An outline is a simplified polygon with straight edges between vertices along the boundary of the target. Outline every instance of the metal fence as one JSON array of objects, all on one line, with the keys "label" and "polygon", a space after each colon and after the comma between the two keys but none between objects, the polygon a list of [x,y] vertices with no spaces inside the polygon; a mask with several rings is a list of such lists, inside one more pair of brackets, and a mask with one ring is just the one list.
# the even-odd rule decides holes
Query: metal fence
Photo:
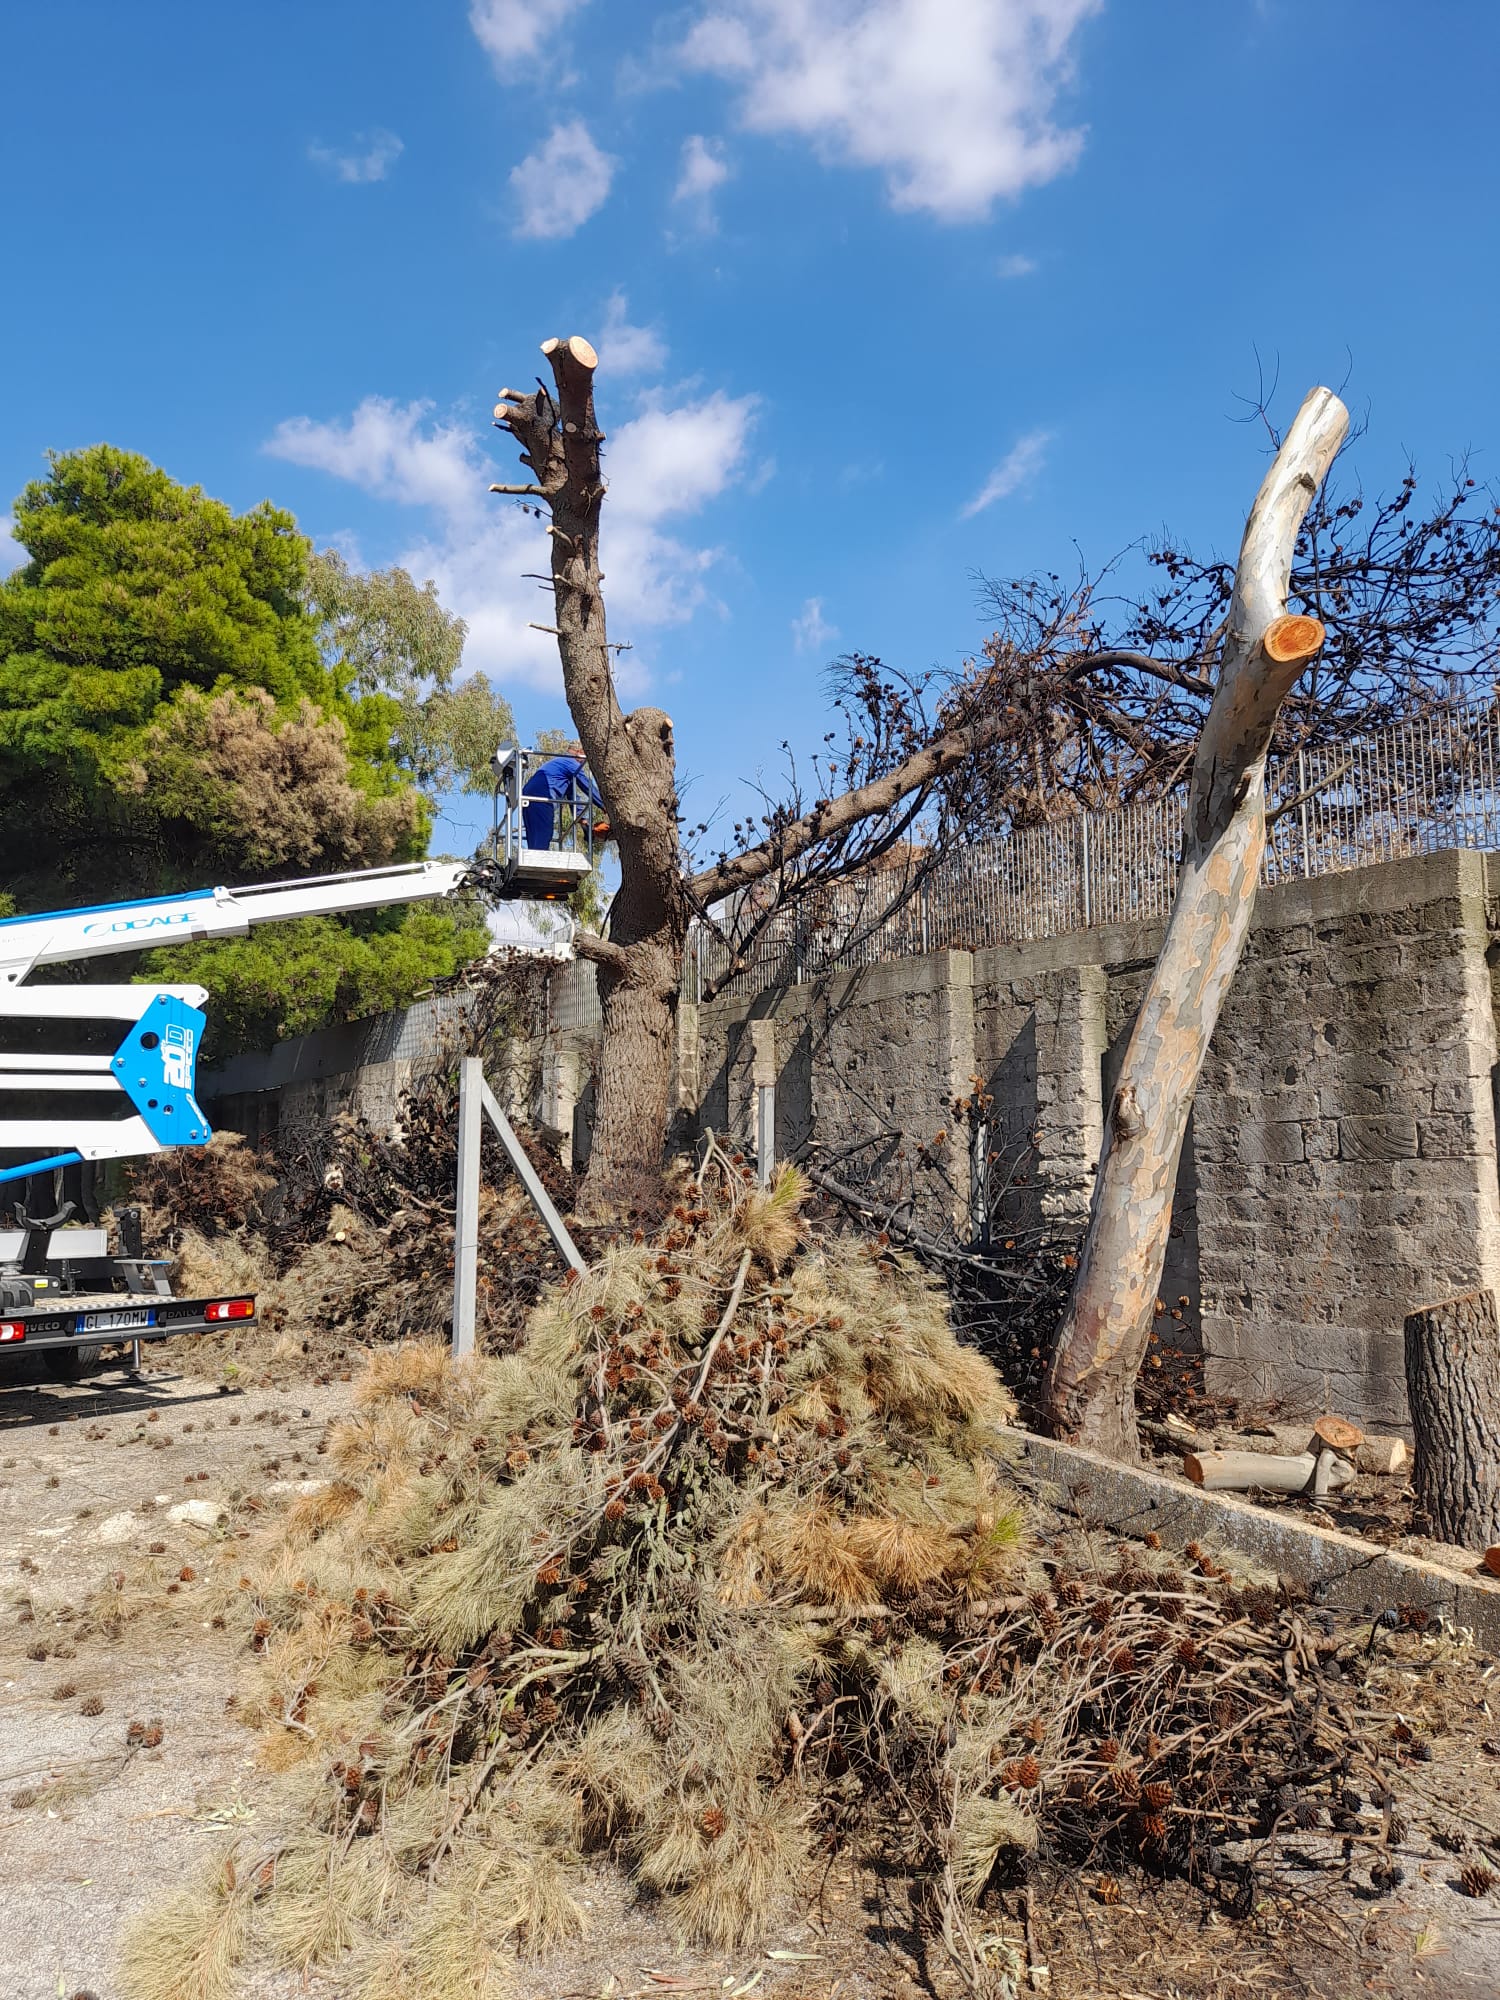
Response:
[{"label": "metal fence", "polygon": [[[913,894],[904,879],[875,872],[833,886],[793,910],[778,913],[738,966],[722,937],[700,922],[690,935],[684,981],[688,998],[716,991],[742,994],[929,951],[1021,943],[1104,925],[1166,918],[1175,892],[1182,837],[1183,801],[1178,796],[1103,813],[1081,813],[1064,821],[966,845],[945,855]],[[1267,772],[1269,832],[1262,880],[1267,886],[1443,849],[1500,847],[1500,708],[1493,700],[1434,712],[1360,739],[1273,760]]]}]

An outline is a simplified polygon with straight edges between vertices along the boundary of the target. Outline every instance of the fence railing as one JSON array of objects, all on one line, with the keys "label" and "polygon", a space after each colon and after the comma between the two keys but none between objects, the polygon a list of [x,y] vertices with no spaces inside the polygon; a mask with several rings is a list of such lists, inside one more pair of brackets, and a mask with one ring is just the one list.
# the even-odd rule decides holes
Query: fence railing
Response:
[{"label": "fence railing", "polygon": [[[1183,800],[1176,797],[1065,820],[970,844],[946,854],[914,893],[902,879],[877,872],[838,884],[773,919],[740,964],[714,929],[697,923],[689,937],[684,986],[689,1000],[717,991],[740,995],[933,950],[1021,943],[1109,924],[1166,918],[1175,892],[1182,837]],[[1346,744],[1325,746],[1273,761],[1267,772],[1269,834],[1262,878],[1268,886],[1442,849],[1500,847],[1500,707],[1490,701],[1431,712]]]}]

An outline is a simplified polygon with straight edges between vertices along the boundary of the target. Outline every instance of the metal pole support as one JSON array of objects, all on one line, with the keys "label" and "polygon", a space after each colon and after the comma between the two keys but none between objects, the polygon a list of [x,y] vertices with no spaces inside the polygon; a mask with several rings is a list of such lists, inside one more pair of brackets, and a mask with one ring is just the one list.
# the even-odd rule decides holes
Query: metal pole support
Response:
[{"label": "metal pole support", "polygon": [[454,1359],[471,1353],[475,1347],[481,1123],[481,1094],[484,1084],[479,1058],[463,1058],[460,1068],[453,1310],[451,1347]]},{"label": "metal pole support", "polygon": [[760,1084],[757,1089],[757,1176],[760,1186],[769,1185],[775,1170],[775,1084]]},{"label": "metal pole support", "polygon": [[587,1267],[561,1217],[544,1188],[509,1121],[483,1076],[476,1058],[474,1064],[483,1111],[501,1140],[512,1165],[559,1252],[574,1271],[584,1274]]},{"label": "metal pole support", "polygon": [[452,1335],[452,1353],[456,1359],[475,1350],[480,1170],[482,1119],[487,1118],[500,1139],[510,1161],[560,1254],[574,1271],[583,1274],[588,1269],[565,1224],[543,1186],[510,1123],[484,1077],[479,1058],[463,1058],[460,1068],[457,1184]]}]

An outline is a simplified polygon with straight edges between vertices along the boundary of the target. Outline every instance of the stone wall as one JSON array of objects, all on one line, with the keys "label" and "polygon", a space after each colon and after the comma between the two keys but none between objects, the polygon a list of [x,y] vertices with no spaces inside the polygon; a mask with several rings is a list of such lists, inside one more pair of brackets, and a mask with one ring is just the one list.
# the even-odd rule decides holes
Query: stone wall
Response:
[{"label": "stone wall", "polygon": [[[1413,1306],[1477,1284],[1500,1287],[1500,1202],[1494,1085],[1500,969],[1500,857],[1456,850],[1265,891],[1206,1066],[1179,1167],[1160,1332],[1202,1346],[1209,1386],[1305,1413],[1332,1407],[1375,1425],[1405,1422],[1401,1321]],[[738,1000],[680,1009],[675,1132],[686,1140],[707,1126],[754,1146],[758,1089],[774,1083],[776,1156],[792,1159],[815,1139],[845,1175],[912,1198],[916,1219],[969,1229],[977,1166],[953,1105],[985,1093],[990,1159],[1020,1164],[1004,1222],[1075,1233],[1086,1219],[1105,1108],[1160,937],[1159,925],[1096,928],[1027,945],[910,958]],[[412,1013],[296,1044],[230,1068],[204,1091],[214,1121],[255,1131],[355,1105],[377,1120],[392,1115],[401,1084],[443,1024]],[[534,1121],[585,1150],[598,1014],[590,968],[578,964],[551,975],[547,1044],[512,1069],[529,1080]]]},{"label": "stone wall", "polygon": [[[1374,1423],[1405,1421],[1401,1320],[1414,1304],[1472,1285],[1500,1283],[1500,1199],[1492,1076],[1497,1054],[1490,944],[1500,912],[1486,880],[1491,857],[1459,850],[1284,886],[1260,895],[1252,935],[1210,1052],[1179,1169],[1161,1327],[1166,1336],[1201,1340],[1209,1386],[1307,1411],[1333,1407]],[[1160,938],[1160,926],[1116,926],[1021,946],[906,960],[694,1011],[699,1121],[753,1143],[753,1074],[775,1073],[777,1154],[789,1158],[811,1137],[836,1150],[895,1131],[906,1135],[907,1162],[888,1138],[845,1156],[877,1179],[912,1182],[910,1143],[952,1128],[951,1105],[979,1085],[992,1097],[991,1148],[1032,1153],[1030,1185],[1014,1194],[1017,1221],[1076,1229],[1086,1215],[1105,1105]],[[973,1162],[951,1141],[917,1195],[961,1225],[968,1210]]]}]

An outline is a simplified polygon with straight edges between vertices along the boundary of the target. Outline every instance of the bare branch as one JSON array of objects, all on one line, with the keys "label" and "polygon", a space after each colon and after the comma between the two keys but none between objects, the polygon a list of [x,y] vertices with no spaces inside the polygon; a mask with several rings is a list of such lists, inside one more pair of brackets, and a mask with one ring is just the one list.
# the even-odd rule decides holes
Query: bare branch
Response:
[{"label": "bare branch", "polygon": [[839,797],[822,803],[758,847],[724,860],[690,879],[688,892],[699,901],[712,901],[750,884],[793,861],[816,844],[831,839],[871,817],[887,811],[911,793],[929,785],[999,736],[1003,718],[996,717],[945,732],[886,774]]}]

